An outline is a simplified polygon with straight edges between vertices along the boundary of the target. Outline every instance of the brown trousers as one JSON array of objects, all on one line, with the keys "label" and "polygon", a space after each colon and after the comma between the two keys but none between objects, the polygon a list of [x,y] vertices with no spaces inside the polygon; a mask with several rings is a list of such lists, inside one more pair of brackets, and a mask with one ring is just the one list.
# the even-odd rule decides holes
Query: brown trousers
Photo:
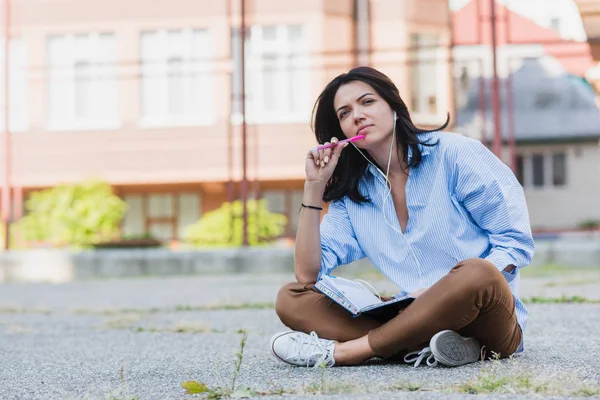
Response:
[{"label": "brown trousers", "polygon": [[308,333],[315,331],[321,338],[344,342],[360,338],[367,335],[370,346],[377,356],[384,358],[397,357],[429,345],[429,339],[439,331],[448,329],[479,340],[484,349],[485,357],[490,358],[496,352],[503,359],[514,353],[520,345],[522,333],[517,321],[513,295],[502,273],[487,260],[477,258],[461,261],[445,276],[428,289],[410,304],[398,313],[381,318],[362,316],[354,317],[346,310],[316,289],[313,284],[289,283],[280,290],[276,302],[276,312],[283,324],[293,330]]}]

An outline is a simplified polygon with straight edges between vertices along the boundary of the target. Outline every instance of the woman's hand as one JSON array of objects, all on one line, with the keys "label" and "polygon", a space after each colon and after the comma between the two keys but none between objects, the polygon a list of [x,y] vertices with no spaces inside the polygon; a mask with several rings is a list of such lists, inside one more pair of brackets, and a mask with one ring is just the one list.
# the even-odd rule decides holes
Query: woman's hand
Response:
[{"label": "woman's hand", "polygon": [[[349,143],[344,143],[327,149],[308,151],[305,169],[306,175],[306,181],[311,182],[319,182],[324,185],[329,181],[338,162],[342,151]],[[337,143],[338,139],[334,137],[331,141],[331,143]],[[324,143],[329,145],[329,142]]]}]

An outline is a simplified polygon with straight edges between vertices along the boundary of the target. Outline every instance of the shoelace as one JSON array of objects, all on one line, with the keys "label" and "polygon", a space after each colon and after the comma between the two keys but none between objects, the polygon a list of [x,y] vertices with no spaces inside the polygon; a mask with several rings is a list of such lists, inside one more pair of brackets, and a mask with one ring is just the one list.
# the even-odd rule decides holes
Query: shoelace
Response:
[{"label": "shoelace", "polygon": [[421,350],[412,352],[405,355],[404,361],[408,363],[414,363],[414,368],[418,367],[425,358],[426,365],[430,367],[434,367],[438,365],[437,361],[433,355],[430,347],[426,347]]},{"label": "shoelace", "polygon": [[[296,356],[299,361],[303,363],[305,362],[307,367],[310,367],[310,362],[313,356],[319,355],[315,362],[313,368],[319,368],[324,362],[326,367],[333,363],[333,354],[327,350],[327,346],[329,343],[319,338],[316,332],[312,331],[309,336],[299,333],[292,338],[297,342]],[[308,346],[307,350],[303,352],[303,346]],[[302,357],[306,354],[306,358]]]}]

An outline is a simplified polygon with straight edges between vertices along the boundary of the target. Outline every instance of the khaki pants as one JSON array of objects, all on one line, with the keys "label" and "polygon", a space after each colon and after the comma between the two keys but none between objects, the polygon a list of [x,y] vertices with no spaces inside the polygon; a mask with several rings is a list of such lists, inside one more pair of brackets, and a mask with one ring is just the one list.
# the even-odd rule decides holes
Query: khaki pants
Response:
[{"label": "khaki pants", "polygon": [[476,258],[461,261],[446,275],[400,312],[378,318],[363,316],[354,317],[346,310],[314,288],[314,284],[289,283],[280,290],[276,302],[276,312],[283,324],[293,330],[308,333],[315,331],[321,338],[344,342],[368,335],[369,344],[377,356],[384,358],[397,357],[429,345],[430,338],[439,331],[448,329],[479,340],[484,349],[485,358],[491,358],[494,352],[504,358],[514,353],[520,345],[522,333],[517,321],[513,295],[502,273],[488,261]]}]

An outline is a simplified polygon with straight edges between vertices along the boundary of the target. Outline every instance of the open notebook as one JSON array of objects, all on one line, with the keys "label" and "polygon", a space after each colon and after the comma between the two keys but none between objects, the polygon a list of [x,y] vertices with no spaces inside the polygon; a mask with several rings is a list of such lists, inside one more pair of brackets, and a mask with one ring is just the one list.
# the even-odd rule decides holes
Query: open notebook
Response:
[{"label": "open notebook", "polygon": [[315,285],[317,289],[350,312],[355,317],[362,314],[374,313],[383,307],[394,305],[397,310],[406,306],[416,298],[409,295],[397,296],[390,300],[383,301],[360,282],[333,276],[323,275]]}]

